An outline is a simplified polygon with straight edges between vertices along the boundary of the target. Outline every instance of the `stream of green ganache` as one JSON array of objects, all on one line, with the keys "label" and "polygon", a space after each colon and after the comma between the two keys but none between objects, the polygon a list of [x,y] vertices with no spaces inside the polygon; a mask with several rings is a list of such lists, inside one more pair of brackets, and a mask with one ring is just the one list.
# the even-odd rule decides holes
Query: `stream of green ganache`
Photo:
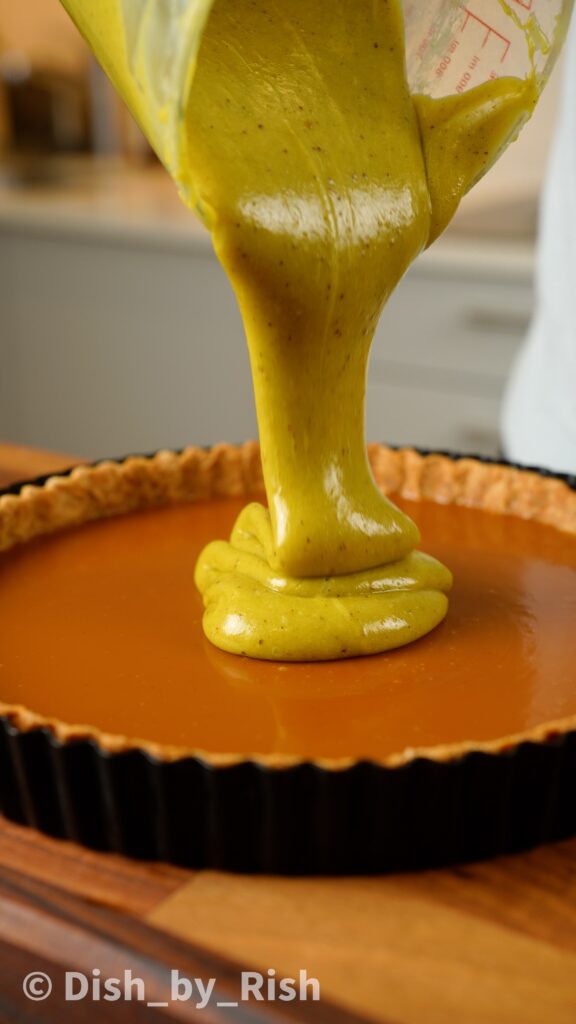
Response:
[{"label": "stream of green ganache", "polygon": [[198,211],[211,230],[218,255],[235,289],[245,325],[253,376],[268,508],[252,503],[241,514],[229,540],[211,542],[200,556],[195,577],[205,603],[204,631],[223,650],[265,659],[316,660],[371,654],[409,643],[433,629],[446,615],[451,578],[450,570],[416,549],[421,539],[416,525],[378,491],[367,461],[364,431],[365,381],[370,344],[384,303],[414,258],[447,225],[462,195],[497,156],[530,113],[535,100],[532,82],[503,78],[458,97],[437,101],[411,96],[406,79],[401,4],[396,0],[334,0],[328,7],[323,0],[216,0],[203,39],[189,105],[184,117],[190,177]]}]

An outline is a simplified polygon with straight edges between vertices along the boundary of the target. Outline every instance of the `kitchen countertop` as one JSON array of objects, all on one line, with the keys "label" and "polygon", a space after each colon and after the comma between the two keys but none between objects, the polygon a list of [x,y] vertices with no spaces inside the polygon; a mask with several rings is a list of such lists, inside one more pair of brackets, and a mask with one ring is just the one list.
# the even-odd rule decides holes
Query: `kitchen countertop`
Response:
[{"label": "kitchen countertop", "polygon": [[[0,229],[15,229],[73,235],[135,244],[208,251],[209,239],[204,227],[181,205],[173,185],[159,163],[129,164],[113,157],[66,157],[20,161],[16,175],[14,162],[0,163]],[[539,196],[558,108],[563,66],[560,59],[528,125],[523,130],[518,141],[507,150],[495,166],[465,199],[445,235],[417,263],[433,265],[486,264],[496,259],[503,272],[514,263],[524,273],[532,271]]]},{"label": "kitchen countertop", "polygon": [[59,472],[80,461],[76,457],[10,444],[0,444],[0,489],[20,480],[33,478],[39,475],[55,472]]},{"label": "kitchen countertop", "polygon": [[208,234],[196,217],[188,212],[179,199],[175,188],[160,164],[130,165],[114,158],[69,158],[0,166],[0,228],[12,228],[70,235],[89,235],[93,239],[132,241],[136,243],[205,248],[210,244]]},{"label": "kitchen countertop", "polygon": [[[237,1010],[208,1006],[203,1012],[204,1024],[281,1024],[285,1021],[323,1021],[327,1024],[448,1024],[572,1024],[576,1018],[576,840],[569,840],[519,855],[442,870],[364,878],[282,878],[225,874],[131,861],[113,854],[92,852],[0,819],[0,1019],[14,1023],[36,1022],[79,1021],[197,1020],[193,1004],[173,1003],[165,1011],[127,1002],[91,1006],[61,1001],[64,969],[90,974],[98,966],[104,976],[128,970],[145,981],[148,999],[168,1000],[171,969],[190,976],[217,977],[219,999],[236,999],[238,971],[276,969],[278,977],[301,969],[321,980],[321,1003],[249,1003]],[[70,465],[71,457],[0,445],[0,482],[37,475]],[[54,979],[54,996],[31,1005],[22,994],[22,978],[40,969]]]},{"label": "kitchen countertop", "polygon": [[[82,239],[95,243],[117,244],[184,252],[211,253],[209,234],[194,215],[183,206],[172,183],[160,165],[129,166],[116,159],[64,158],[35,166],[28,164],[21,179],[9,167],[0,165],[0,230],[52,237]],[[506,193],[492,192],[477,199],[474,191],[466,198],[448,230],[417,262],[416,267],[432,273],[448,271],[467,276],[497,271],[505,277],[531,279],[534,267],[534,234],[537,206],[536,194],[519,189],[513,199]]]}]

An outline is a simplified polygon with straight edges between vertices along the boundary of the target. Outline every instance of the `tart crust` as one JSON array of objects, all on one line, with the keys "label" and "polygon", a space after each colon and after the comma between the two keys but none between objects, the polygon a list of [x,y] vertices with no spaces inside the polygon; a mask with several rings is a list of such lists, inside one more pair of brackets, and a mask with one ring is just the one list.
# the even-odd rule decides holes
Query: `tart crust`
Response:
[{"label": "tart crust", "polygon": [[[221,444],[208,450],[191,446],[179,452],[163,450],[151,456],[131,456],[121,461],[106,460],[93,465],[80,465],[65,473],[10,488],[0,496],[0,553],[67,527],[77,526],[90,521],[150,507],[217,497],[261,496],[264,489],[258,443],[252,441],[240,446]],[[398,494],[408,499],[458,505],[539,522],[576,536],[576,484],[567,478],[499,463],[435,453],[426,454],[410,449],[392,449],[384,445],[369,445],[368,452],[375,479],[385,494]],[[21,733],[44,728],[61,743],[78,740],[90,740],[106,753],[140,750],[156,760],[169,762],[192,757],[214,767],[229,767],[251,761],[266,768],[288,769],[304,762],[302,758],[285,755],[234,755],[166,745],[125,736],[108,734],[88,725],[71,725],[37,714],[24,706],[0,702],[0,715]],[[473,752],[500,754],[512,751],[524,742],[547,743],[576,730],[576,715],[533,727],[528,731],[483,742],[468,741],[423,748],[410,748],[372,763],[394,769],[422,757],[439,763],[453,761]],[[343,771],[358,763],[356,758],[321,759],[311,762],[324,770]]]}]

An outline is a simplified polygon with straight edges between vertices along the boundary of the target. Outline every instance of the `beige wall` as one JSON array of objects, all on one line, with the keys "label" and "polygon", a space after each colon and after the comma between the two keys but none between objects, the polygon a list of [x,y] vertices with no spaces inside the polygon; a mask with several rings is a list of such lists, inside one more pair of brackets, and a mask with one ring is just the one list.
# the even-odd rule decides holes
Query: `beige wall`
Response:
[{"label": "beige wall", "polygon": [[57,0],[0,0],[0,53],[6,49],[22,51],[40,68],[49,70],[78,71],[82,69],[87,59],[86,48],[75,27]]}]

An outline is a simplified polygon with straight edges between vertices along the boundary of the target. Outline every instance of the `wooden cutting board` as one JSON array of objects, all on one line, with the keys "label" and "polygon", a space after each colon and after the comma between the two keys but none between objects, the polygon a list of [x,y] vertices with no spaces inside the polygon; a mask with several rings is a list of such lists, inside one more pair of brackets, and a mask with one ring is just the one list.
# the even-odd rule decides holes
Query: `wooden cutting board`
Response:
[{"label": "wooden cutting board", "polygon": [[[376,1022],[386,1024],[573,1024],[576,1020],[576,841],[568,841],[522,855],[448,870],[372,878],[292,879],[189,871],[162,864],[148,864],[92,852],[0,820],[0,1022],[187,1020],[249,1024],[289,1021]],[[299,978],[300,970],[319,980],[321,1001],[239,1001],[241,971]],[[0,483],[68,467],[70,458],[0,445]],[[97,990],[94,968],[104,977],[122,977],[125,969],[145,984],[145,1000],[113,1001],[92,998]],[[171,1001],[171,971],[186,979],[216,980],[212,999],[204,1010],[196,1009],[197,992],[190,1001]],[[22,994],[23,978],[32,971],[43,971],[53,982],[50,997],[33,1003]],[[86,977],[90,995],[76,1001],[64,1001],[64,972],[74,971]]]}]

